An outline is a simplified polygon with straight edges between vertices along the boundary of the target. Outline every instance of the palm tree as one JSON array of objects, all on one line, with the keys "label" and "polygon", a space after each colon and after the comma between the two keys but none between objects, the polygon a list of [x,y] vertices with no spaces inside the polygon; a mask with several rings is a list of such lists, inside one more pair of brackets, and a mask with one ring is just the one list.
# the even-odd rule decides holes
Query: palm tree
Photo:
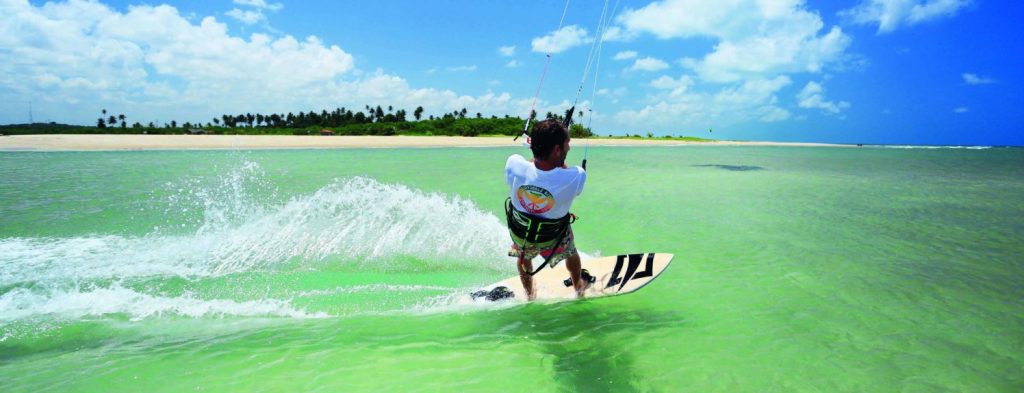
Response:
[{"label": "palm tree", "polygon": [[421,118],[422,114],[424,110],[422,106],[418,106],[415,110],[414,113],[414,117],[418,122]]}]

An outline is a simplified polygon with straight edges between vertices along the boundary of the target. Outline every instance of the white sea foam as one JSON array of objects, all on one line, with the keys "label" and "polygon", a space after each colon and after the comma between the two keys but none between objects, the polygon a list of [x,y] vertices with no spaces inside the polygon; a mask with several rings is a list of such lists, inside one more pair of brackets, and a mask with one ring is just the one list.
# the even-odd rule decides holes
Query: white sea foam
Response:
[{"label": "white sea foam", "polygon": [[156,276],[198,276],[207,274],[209,261],[205,260],[203,248],[213,240],[198,237],[128,238],[117,236],[88,236],[65,239],[49,238],[18,238],[0,239],[0,285],[29,282],[43,283],[68,280]]},{"label": "white sea foam", "polygon": [[[190,317],[247,316],[316,317],[325,315],[296,309],[289,302],[239,293],[230,300],[209,298],[200,293],[169,297],[116,285],[175,276],[193,282],[216,276],[252,272],[269,272],[295,265],[289,262],[300,261],[302,269],[327,264],[370,264],[376,269],[403,271],[405,261],[417,260],[417,269],[425,265],[439,269],[484,268],[502,272],[515,271],[505,254],[509,242],[504,224],[493,214],[481,210],[471,202],[460,197],[420,191],[400,184],[388,184],[362,177],[339,179],[314,192],[281,202],[257,164],[246,162],[210,183],[208,179],[186,179],[166,185],[170,197],[157,205],[166,206],[167,225],[143,236],[93,235],[64,238],[0,238],[0,322],[50,315],[69,320],[94,315],[119,314],[138,319],[171,314]],[[314,291],[295,290],[299,297],[369,291],[451,291],[447,287],[381,284]],[[197,229],[181,235],[181,225]]]},{"label": "white sea foam", "polygon": [[455,196],[427,193],[400,185],[383,184],[372,179],[356,177],[331,184],[306,197],[292,199],[275,211],[220,234],[222,241],[209,250],[210,258],[218,262],[211,273],[220,274],[248,270],[265,264],[297,257],[308,260],[319,260],[339,255],[352,260],[376,260],[401,255],[426,260],[442,261],[446,264],[462,262],[489,263],[496,269],[505,258],[503,254],[508,244],[504,226],[495,215],[480,210],[473,203]]},{"label": "white sea foam", "polygon": [[57,319],[73,320],[85,317],[118,314],[126,315],[133,320],[170,315],[190,317],[227,317],[240,316],[244,317],[261,316],[299,318],[316,318],[327,317],[325,313],[317,312],[313,313],[294,308],[288,301],[271,299],[240,301],[221,299],[202,299],[193,294],[170,297],[143,293],[115,285],[114,286],[63,290],[42,290],[17,288],[0,295],[0,323],[6,323],[32,317],[51,317]]},{"label": "white sea foam", "polygon": [[452,291],[454,288],[442,286],[426,285],[405,285],[383,284],[368,284],[364,285],[346,286],[326,289],[303,291],[296,294],[297,297],[308,297],[358,293],[375,292],[405,292]]},{"label": "white sea foam", "polygon": [[[239,208],[249,213],[244,218],[230,217],[230,210],[211,201],[206,222],[192,235],[149,235],[140,237],[104,236],[86,236],[71,238],[0,238],[0,286],[31,282],[38,283],[73,280],[114,279],[159,276],[202,277],[268,269],[281,262],[296,259],[315,262],[328,260],[354,263],[394,259],[399,256],[408,256],[440,266],[488,266],[496,270],[508,270],[504,253],[508,244],[504,226],[497,217],[458,197],[423,192],[400,185],[390,185],[359,177],[337,181],[308,196],[295,197],[280,206],[268,208]],[[394,265],[383,268],[403,269]]]}]

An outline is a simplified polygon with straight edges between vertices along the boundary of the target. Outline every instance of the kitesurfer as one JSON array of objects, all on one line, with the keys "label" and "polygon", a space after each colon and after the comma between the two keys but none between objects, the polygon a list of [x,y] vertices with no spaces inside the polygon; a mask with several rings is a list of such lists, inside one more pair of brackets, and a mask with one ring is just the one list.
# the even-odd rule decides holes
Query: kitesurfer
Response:
[{"label": "kitesurfer", "polygon": [[[581,279],[581,261],[575,246],[571,223],[575,217],[569,211],[574,199],[582,193],[586,179],[585,169],[578,166],[566,167],[565,160],[570,149],[570,138],[566,127],[558,121],[550,119],[536,123],[531,134],[530,143],[533,159],[529,161],[519,154],[513,154],[507,160],[505,170],[510,197],[506,202],[506,212],[509,229],[514,243],[509,256],[517,256],[517,266],[523,286],[530,300],[536,297],[532,276],[547,264],[554,266],[562,260],[567,260],[566,266],[578,297],[582,297],[588,283]],[[539,255],[545,259],[544,265],[533,271],[532,259]]]}]

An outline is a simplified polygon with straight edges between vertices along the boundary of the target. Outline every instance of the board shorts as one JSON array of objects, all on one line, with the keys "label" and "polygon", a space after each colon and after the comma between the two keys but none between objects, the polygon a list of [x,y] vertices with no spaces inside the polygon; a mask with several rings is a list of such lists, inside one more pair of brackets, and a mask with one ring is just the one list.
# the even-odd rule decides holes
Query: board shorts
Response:
[{"label": "board shorts", "polygon": [[[550,258],[549,265],[553,267],[563,260],[567,259],[571,256],[577,254],[577,251],[574,242],[574,236],[570,225],[561,243],[554,245],[554,241],[548,244],[527,244],[524,253],[526,259],[531,260],[539,255],[544,258]],[[512,247],[509,251],[509,256],[518,257],[521,251],[518,243],[513,243]]]}]

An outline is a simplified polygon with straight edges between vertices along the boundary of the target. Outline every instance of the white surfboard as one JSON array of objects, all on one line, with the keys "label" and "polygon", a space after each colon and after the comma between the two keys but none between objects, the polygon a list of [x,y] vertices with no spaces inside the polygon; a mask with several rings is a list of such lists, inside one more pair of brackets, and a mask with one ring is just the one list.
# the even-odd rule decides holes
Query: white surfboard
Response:
[{"label": "white surfboard", "polygon": [[[585,292],[585,298],[592,298],[630,293],[636,291],[655,279],[667,268],[673,258],[673,254],[661,253],[640,253],[604,257],[581,261],[582,268],[586,270],[596,279]],[[534,276],[534,284],[537,300],[565,300],[576,299],[575,291],[569,280],[569,274],[564,261],[554,268],[546,267]],[[467,300],[478,302],[504,301],[527,302],[527,297],[518,275],[509,278],[482,288],[467,296]],[[507,291],[494,290],[499,287],[505,287],[513,295],[507,298]],[[500,295],[503,291],[505,295]]]}]

